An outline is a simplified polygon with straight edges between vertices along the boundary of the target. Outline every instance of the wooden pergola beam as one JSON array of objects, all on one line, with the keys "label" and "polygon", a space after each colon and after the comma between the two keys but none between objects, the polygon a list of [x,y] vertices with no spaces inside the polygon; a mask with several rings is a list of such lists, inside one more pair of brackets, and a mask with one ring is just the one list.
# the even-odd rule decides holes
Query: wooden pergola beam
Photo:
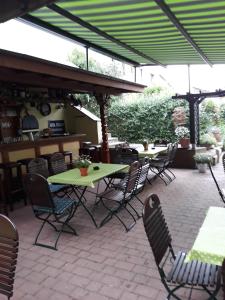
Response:
[{"label": "wooden pergola beam", "polygon": [[184,95],[178,95],[172,96],[172,99],[182,99],[188,101],[189,105],[189,109],[190,115],[189,114],[190,128],[190,139],[192,146],[192,148],[195,148],[195,144],[199,144],[199,105],[205,98],[210,97],[225,97],[225,91],[223,90],[217,90],[219,91],[211,92],[207,92],[201,93],[201,92],[193,94],[192,93],[188,93]]}]

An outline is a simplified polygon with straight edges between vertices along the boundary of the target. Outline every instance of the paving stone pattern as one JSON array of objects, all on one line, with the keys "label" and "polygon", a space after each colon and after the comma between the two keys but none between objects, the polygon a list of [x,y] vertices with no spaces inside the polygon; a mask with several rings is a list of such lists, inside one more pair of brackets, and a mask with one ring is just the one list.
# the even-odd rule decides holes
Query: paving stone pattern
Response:
[{"label": "paving stone pattern", "polygon": [[[161,283],[143,227],[141,218],[128,234],[115,217],[100,229],[96,229],[88,216],[82,207],[79,208],[72,222],[80,236],[75,236],[63,233],[59,241],[57,251],[32,245],[36,233],[40,224],[34,217],[30,206],[23,207],[21,202],[20,206],[12,212],[10,216],[18,228],[20,240],[19,254],[14,291],[13,300],[30,300],[34,299],[51,300],[112,300],[116,299],[125,300],[157,300],[166,299],[165,289]],[[151,185],[147,184],[140,197],[144,199],[151,193],[157,193],[161,200],[162,205],[173,239],[174,248],[188,250],[191,246],[204,219],[208,206],[223,206],[209,172],[201,174],[196,170],[176,170],[175,171],[177,179],[167,186],[159,178]],[[220,184],[225,185],[225,176],[220,162],[214,169],[216,175]],[[56,233],[50,228],[46,227],[42,238],[47,241],[53,241]],[[203,291],[199,291],[192,294],[192,299],[198,300],[207,299],[207,294]],[[98,221],[106,214],[105,210],[100,206],[93,210]],[[89,208],[93,209],[93,194],[87,196]],[[187,290],[181,290],[181,299],[187,299]],[[137,202],[137,207],[140,213],[142,209]],[[6,298],[0,295],[0,300]],[[127,222],[131,221],[128,217]]]}]

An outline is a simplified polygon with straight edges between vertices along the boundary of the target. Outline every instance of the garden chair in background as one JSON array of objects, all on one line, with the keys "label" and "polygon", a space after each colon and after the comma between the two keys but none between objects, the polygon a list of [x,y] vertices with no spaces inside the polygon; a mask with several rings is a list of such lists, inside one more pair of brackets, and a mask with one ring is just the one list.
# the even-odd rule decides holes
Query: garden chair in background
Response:
[{"label": "garden chair in background", "polygon": [[8,217],[0,214],[0,258],[1,256],[0,263],[0,293],[6,295],[10,299],[13,295],[13,288],[17,259],[19,243],[19,238],[17,230],[15,226]]},{"label": "garden chair in background", "polygon": [[[74,214],[77,207],[77,202],[70,198],[53,196],[50,190],[49,185],[46,179],[42,176],[38,174],[31,174],[27,173],[24,178],[24,185],[27,196],[31,203],[34,214],[36,218],[42,221],[42,224],[36,236],[34,244],[40,246],[46,247],[52,249],[57,250],[57,244],[60,236],[62,232],[73,233],[71,234],[77,235],[75,230],[69,223]],[[39,236],[46,223],[53,227],[58,234],[56,238],[54,246],[52,246],[38,242]],[[60,224],[62,228],[58,229],[55,225],[56,223]],[[65,228],[70,229],[66,232]]]},{"label": "garden chair in background", "polygon": [[150,160],[150,170],[158,177],[167,185],[171,182],[171,178],[170,177],[166,172],[167,167],[169,167],[170,162],[169,160],[173,146],[172,144],[169,144],[167,148],[167,151],[165,156],[157,156],[157,157]]},{"label": "garden chair in background", "polygon": [[[135,224],[136,220],[132,213],[127,209],[127,206],[131,208],[134,213],[139,217],[138,213],[130,203],[134,196],[134,192],[137,182],[140,170],[140,163],[137,161],[131,164],[128,175],[126,177],[123,188],[119,188],[113,187],[108,189],[102,193],[98,195],[99,199],[99,203],[100,201],[106,209],[107,209],[108,213],[105,218],[100,222],[100,227],[106,223],[114,216],[120,221],[128,232]],[[124,208],[132,218],[134,222],[128,227],[127,227],[125,223],[118,214]]]},{"label": "garden chair in background", "polygon": [[[128,148],[119,148],[113,149],[113,154],[111,159],[111,163],[120,164],[124,164],[131,165],[133,162],[138,161],[138,152],[136,149],[127,147]],[[106,189],[108,189],[113,183],[115,179],[125,179],[126,175],[126,173],[124,172],[117,172],[117,173],[107,176],[108,182],[105,181],[106,185]]]},{"label": "garden chair in background", "polygon": [[[174,293],[180,288],[197,288],[195,289],[203,288],[211,297],[207,299],[217,299],[216,297],[221,285],[221,269],[219,266],[203,263],[199,261],[192,261],[187,263],[185,262],[186,254],[185,252],[179,252],[175,255],[172,245],[172,239],[168,229],[168,227],[163,214],[158,196],[152,193],[145,201],[143,213],[143,221],[146,234],[149,241],[162,282],[168,293],[167,299],[173,298],[183,300]],[[170,259],[171,267],[168,273],[166,271],[169,262],[168,259]]]}]

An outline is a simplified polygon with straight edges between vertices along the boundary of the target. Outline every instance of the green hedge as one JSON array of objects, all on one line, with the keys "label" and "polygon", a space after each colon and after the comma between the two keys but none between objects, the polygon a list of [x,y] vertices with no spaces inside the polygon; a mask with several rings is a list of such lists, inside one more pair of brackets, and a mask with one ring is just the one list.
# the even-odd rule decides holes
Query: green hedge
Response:
[{"label": "green hedge", "polygon": [[108,111],[109,117],[109,129],[113,136],[116,136],[123,140],[131,142],[141,142],[144,138],[153,141],[156,139],[166,139],[170,141],[176,140],[174,132],[174,126],[172,120],[172,114],[175,107],[180,106],[184,106],[188,112],[187,102],[178,100],[173,100],[168,96],[159,97],[161,96],[148,93],[147,98],[145,93],[142,97],[135,101],[128,102],[126,101],[119,101],[112,103],[112,104]]}]

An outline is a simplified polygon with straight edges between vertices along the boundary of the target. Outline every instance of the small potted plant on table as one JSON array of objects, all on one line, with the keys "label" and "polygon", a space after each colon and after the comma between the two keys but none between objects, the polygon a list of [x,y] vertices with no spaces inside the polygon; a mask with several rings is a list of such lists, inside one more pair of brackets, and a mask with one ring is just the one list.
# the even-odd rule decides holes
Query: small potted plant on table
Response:
[{"label": "small potted plant on table", "polygon": [[207,168],[208,163],[211,163],[212,159],[212,156],[210,154],[204,153],[198,153],[194,155],[194,158],[196,162],[197,166],[197,167],[200,173],[205,173]]},{"label": "small potted plant on table", "polygon": [[144,151],[147,151],[148,149],[148,141],[149,140],[145,139],[142,141],[143,148],[144,146]]},{"label": "small potted plant on table", "polygon": [[91,161],[89,156],[85,155],[81,155],[75,162],[75,164],[74,162],[75,167],[80,169],[80,172],[81,176],[87,176],[88,174],[88,168],[91,164]]},{"label": "small potted plant on table", "polygon": [[179,126],[175,129],[175,133],[179,140],[179,142],[182,148],[189,148],[190,145],[189,130],[187,127],[183,126]]}]

